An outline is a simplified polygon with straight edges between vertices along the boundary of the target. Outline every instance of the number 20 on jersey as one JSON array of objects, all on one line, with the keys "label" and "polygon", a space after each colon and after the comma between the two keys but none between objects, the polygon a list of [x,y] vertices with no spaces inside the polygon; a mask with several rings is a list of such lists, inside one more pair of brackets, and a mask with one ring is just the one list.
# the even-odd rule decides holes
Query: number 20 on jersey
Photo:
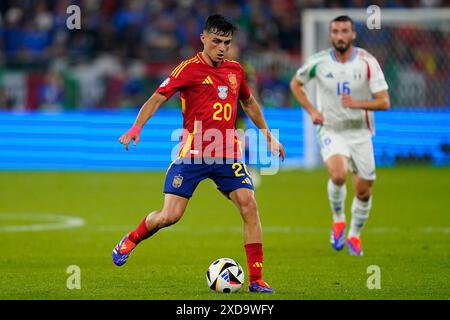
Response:
[{"label": "number 20 on jersey", "polygon": [[216,110],[213,115],[213,119],[216,120],[220,121],[224,119],[227,121],[228,121],[231,119],[232,115],[232,108],[231,104],[227,103],[224,105],[223,106],[220,102],[216,102],[213,106],[214,109]]}]

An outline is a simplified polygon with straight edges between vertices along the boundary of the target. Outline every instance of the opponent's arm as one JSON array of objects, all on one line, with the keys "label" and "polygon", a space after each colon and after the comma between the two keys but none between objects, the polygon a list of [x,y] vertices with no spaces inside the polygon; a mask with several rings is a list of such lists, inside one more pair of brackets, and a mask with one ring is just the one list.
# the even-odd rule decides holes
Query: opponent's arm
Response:
[{"label": "opponent's arm", "polygon": [[130,129],[119,138],[119,142],[125,145],[126,150],[128,150],[128,146],[132,139],[134,141],[134,145],[137,145],[140,139],[140,133],[143,127],[146,123],[153,115],[157,110],[167,99],[165,96],[158,93],[154,93],[144,104],[141,108],[135,121],[131,129]]},{"label": "opponent's arm", "polygon": [[309,113],[312,120],[314,124],[318,125],[322,125],[324,121],[323,115],[312,105],[307,96],[304,88],[303,84],[299,83],[299,82],[294,75],[290,83],[290,87],[291,91],[296,99],[303,108]]},{"label": "opponent's arm", "polygon": [[271,134],[264,117],[261,111],[261,107],[252,95],[246,100],[241,100],[242,107],[245,112],[256,126],[256,127],[262,131],[266,138],[270,149],[271,153],[274,154],[278,152],[283,161],[285,157],[285,153],[283,145]]},{"label": "opponent's arm", "polygon": [[348,95],[342,95],[342,102],[345,108],[363,109],[372,111],[377,110],[388,110],[390,107],[390,100],[389,95],[387,90],[383,90],[378,92],[374,94],[374,99],[368,100],[354,100]]}]

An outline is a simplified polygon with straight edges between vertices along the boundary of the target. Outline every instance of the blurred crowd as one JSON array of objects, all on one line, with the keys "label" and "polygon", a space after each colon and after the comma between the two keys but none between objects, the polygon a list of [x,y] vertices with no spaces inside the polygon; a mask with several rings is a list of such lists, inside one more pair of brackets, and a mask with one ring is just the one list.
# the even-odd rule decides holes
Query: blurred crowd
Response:
[{"label": "blurred crowd", "polygon": [[[253,67],[259,96],[265,106],[290,107],[294,104],[289,92],[289,81],[302,60],[300,27],[302,10],[306,8],[363,8],[374,3],[382,8],[437,7],[449,7],[449,0],[383,0],[375,1],[353,0],[342,1],[322,0],[143,0],[1,0],[0,8],[0,109],[54,110],[80,108],[135,108],[141,105],[179,62],[201,51],[200,35],[205,17],[212,13],[221,13],[231,18],[240,27],[234,44],[240,48],[240,60]],[[371,37],[360,37],[360,45],[373,52],[382,64],[389,82],[393,81],[395,89],[412,88],[416,96],[394,97],[396,105],[427,105],[450,106],[448,90],[450,37],[447,29],[442,31],[390,28],[373,42]],[[69,15],[66,10],[71,4],[81,7],[81,30],[69,30],[66,25]],[[427,87],[442,86],[438,95]],[[368,32],[360,24],[358,33]]]}]

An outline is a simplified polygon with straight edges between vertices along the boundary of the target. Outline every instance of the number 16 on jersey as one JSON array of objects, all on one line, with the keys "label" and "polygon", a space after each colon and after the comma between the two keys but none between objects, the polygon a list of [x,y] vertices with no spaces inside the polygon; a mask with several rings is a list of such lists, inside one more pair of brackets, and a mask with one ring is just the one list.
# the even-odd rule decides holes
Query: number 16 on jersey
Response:
[{"label": "number 16 on jersey", "polygon": [[341,82],[337,82],[337,89],[336,91],[338,96],[342,95],[340,94],[345,94],[349,95],[351,92],[350,85],[349,81],[345,81]]}]

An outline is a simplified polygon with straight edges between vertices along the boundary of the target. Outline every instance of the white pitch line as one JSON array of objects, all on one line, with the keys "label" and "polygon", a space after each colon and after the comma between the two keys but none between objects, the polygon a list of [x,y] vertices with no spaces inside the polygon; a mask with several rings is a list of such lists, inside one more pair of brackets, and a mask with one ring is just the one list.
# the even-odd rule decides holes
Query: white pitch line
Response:
[{"label": "white pitch line", "polygon": [[39,232],[44,231],[66,229],[80,227],[85,225],[85,220],[79,217],[61,215],[57,214],[43,213],[0,213],[0,221],[16,221],[39,222],[37,223],[31,223],[23,225],[0,225],[0,232]]},{"label": "white pitch line", "polygon": [[[45,213],[0,213],[0,221],[18,221],[37,222],[24,225],[0,225],[0,232],[34,232],[65,229],[81,227],[86,224],[84,219],[79,217]],[[178,225],[163,229],[164,233],[165,232],[204,234],[227,233],[242,233],[243,228],[242,225],[230,226],[194,227]],[[329,232],[330,228],[326,227],[277,226],[269,226],[263,226],[263,232],[271,234],[316,234]],[[365,233],[397,233],[401,232],[440,233],[446,234],[450,233],[450,227],[423,227],[415,229],[405,230],[399,228],[382,226],[380,227],[366,228]],[[132,229],[134,226],[124,225],[90,225],[85,230],[93,230],[97,232],[126,232]]]},{"label": "white pitch line", "polygon": [[444,234],[450,233],[450,227],[423,227],[425,228],[420,228],[419,231],[425,233],[446,233]]},{"label": "white pitch line", "polygon": [[[160,230],[163,232],[187,233],[200,234],[231,233],[235,233],[237,234],[242,233],[243,227],[241,226],[232,226],[192,227],[181,225],[176,225]],[[275,226],[263,226],[263,233],[274,234],[318,234],[330,232],[330,228],[324,227],[309,227]],[[408,230],[404,230],[399,228],[381,226],[383,227],[378,227],[368,228],[363,231],[366,233],[385,234],[390,233],[413,232],[426,233],[442,233],[446,234],[450,233],[450,228],[446,227],[426,227]],[[95,226],[86,227],[86,230],[93,230],[97,232],[127,232],[134,228],[132,225],[103,225]]]}]

